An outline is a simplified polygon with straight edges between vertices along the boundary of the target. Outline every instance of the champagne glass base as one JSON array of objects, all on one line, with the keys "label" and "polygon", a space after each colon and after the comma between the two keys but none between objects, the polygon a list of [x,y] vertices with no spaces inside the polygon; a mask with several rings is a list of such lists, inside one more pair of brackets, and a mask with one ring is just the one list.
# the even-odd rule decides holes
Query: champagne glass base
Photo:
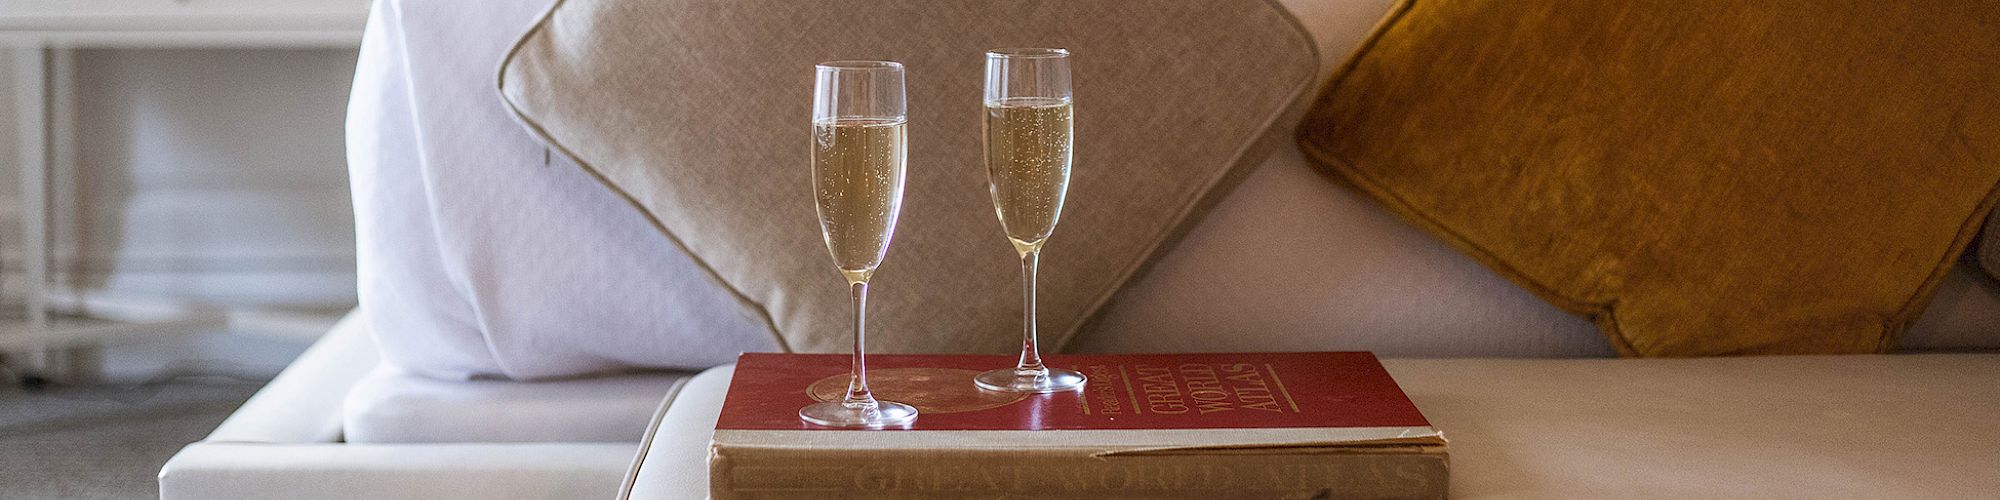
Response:
[{"label": "champagne glass base", "polygon": [[1082,390],[1088,379],[1082,374],[1072,370],[1056,368],[1046,368],[1040,372],[1019,370],[1011,368],[983,372],[974,379],[976,385],[982,389],[991,391],[1021,393],[1049,393]]},{"label": "champagne glass base", "polygon": [[915,421],[918,414],[917,409],[907,404],[878,400],[875,406],[849,406],[839,401],[815,403],[802,408],[799,413],[801,420],[814,425],[838,428],[873,429],[906,427]]}]

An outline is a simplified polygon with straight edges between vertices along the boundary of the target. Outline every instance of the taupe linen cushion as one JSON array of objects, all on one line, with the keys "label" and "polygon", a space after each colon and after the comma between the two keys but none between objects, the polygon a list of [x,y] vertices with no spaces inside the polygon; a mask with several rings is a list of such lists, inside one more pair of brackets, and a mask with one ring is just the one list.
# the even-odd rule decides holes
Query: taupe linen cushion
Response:
[{"label": "taupe linen cushion", "polygon": [[812,64],[833,59],[895,59],[907,65],[911,150],[905,209],[888,257],[873,281],[870,340],[874,350],[909,352],[1006,352],[1017,348],[1020,310],[1018,263],[992,212],[981,160],[979,126],[983,50],[996,47],[1052,46],[1072,49],[1078,112],[1076,165],[1066,211],[1043,257],[1039,314],[1045,346],[1057,349],[1268,151],[1301,111],[1301,95],[1316,82],[1314,45],[1288,13],[1272,3],[1216,0],[1135,3],[1123,0],[939,2],[922,0],[798,2],[771,0],[668,2],[639,0],[565,0],[526,34],[501,66],[499,90],[523,123],[630,200],[739,298],[748,313],[767,322],[789,351],[840,351],[850,346],[848,295],[820,240],[809,191],[809,112]]}]

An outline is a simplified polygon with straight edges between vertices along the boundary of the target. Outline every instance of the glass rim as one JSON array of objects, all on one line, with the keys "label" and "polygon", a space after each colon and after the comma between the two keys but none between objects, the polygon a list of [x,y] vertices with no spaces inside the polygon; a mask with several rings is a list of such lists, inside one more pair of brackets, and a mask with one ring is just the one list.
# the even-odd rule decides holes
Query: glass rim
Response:
[{"label": "glass rim", "polygon": [[835,60],[817,63],[816,68],[824,70],[855,71],[894,70],[902,70],[903,66],[900,62],[881,60]]},{"label": "glass rim", "polygon": [[999,48],[986,51],[986,55],[989,59],[998,58],[1023,59],[1034,59],[1067,58],[1071,53],[1065,48],[1054,48],[1016,47],[1014,48]]}]

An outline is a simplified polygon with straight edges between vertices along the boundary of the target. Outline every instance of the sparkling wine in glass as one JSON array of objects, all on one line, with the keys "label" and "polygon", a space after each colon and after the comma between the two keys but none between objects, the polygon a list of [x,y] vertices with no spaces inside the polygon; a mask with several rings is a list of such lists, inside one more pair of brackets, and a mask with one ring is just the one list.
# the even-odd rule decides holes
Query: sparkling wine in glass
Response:
[{"label": "sparkling wine in glass", "polygon": [[812,126],[813,187],[822,236],[836,267],[850,286],[855,313],[853,355],[848,389],[842,400],[811,404],[799,410],[802,421],[822,426],[852,428],[905,427],[916,419],[917,409],[907,404],[877,400],[868,387],[865,358],[866,304],[869,280],[884,258],[892,238],[903,199],[906,164],[906,114],[903,67],[900,63],[883,61],[834,61],[817,65]]},{"label": "sparkling wine in glass", "polygon": [[1021,258],[1024,302],[1022,351],[1016,367],[987,371],[974,379],[982,389],[1011,392],[1040,393],[1080,390],[1087,378],[1076,371],[1044,366],[1038,351],[1036,313],[1036,287],[1039,253],[1057,224],[1066,198],[1073,156],[1073,116],[1068,51],[1061,48],[994,49],[986,54],[983,128],[986,166],[996,212],[1010,242]]}]

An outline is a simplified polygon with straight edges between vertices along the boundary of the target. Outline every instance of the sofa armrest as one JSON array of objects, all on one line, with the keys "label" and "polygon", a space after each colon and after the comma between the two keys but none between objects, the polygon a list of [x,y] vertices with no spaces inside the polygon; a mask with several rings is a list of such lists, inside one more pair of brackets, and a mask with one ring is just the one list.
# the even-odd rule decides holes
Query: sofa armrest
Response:
[{"label": "sofa armrest", "polygon": [[511,444],[272,444],[199,442],[182,449],[159,474],[162,500],[283,498],[296,500],[365,498],[372,499],[604,498],[613,494],[637,447],[632,444],[531,443]]},{"label": "sofa armrest", "polygon": [[203,440],[181,450],[159,472],[159,486],[162,499],[350,499],[600,498],[614,493],[638,446],[627,443],[468,443],[446,444],[355,444],[342,442],[343,406],[348,392],[381,361],[358,311],[347,316]]},{"label": "sofa armrest", "polygon": [[358,308],[342,319],[319,340],[221,424],[203,441],[214,443],[332,443],[341,439],[343,401],[350,388],[379,363],[379,355]]},{"label": "sofa armrest", "polygon": [[708,492],[708,448],[734,369],[734,364],[709,369],[689,379],[669,400],[649,430],[640,455],[620,494],[619,499],[660,499],[705,498]]}]

